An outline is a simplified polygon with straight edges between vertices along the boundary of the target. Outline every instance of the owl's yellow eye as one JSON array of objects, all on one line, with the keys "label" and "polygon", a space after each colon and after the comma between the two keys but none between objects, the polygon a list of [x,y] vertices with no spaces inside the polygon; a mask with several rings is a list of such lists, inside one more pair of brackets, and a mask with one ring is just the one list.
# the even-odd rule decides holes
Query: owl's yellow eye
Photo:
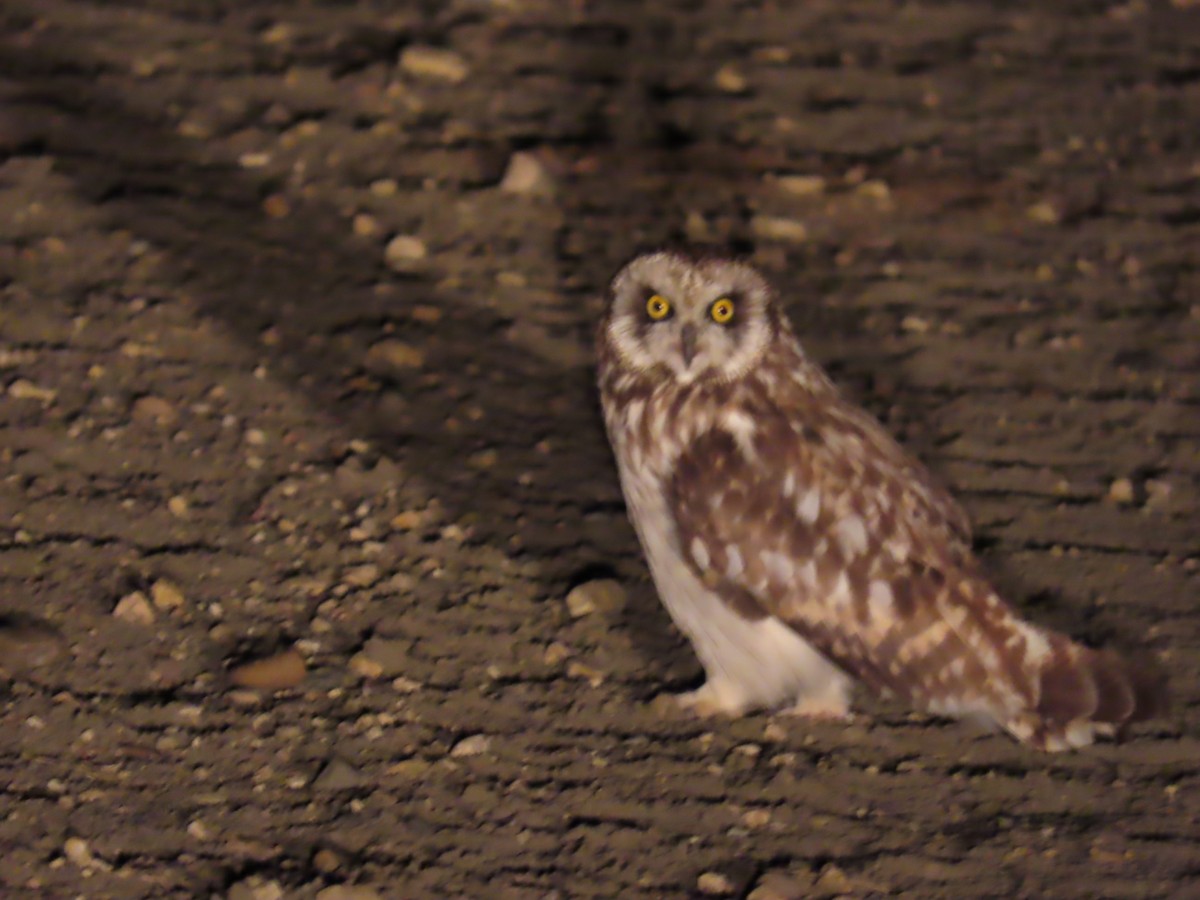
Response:
[{"label": "owl's yellow eye", "polygon": [[671,306],[669,301],[665,298],[657,294],[653,294],[647,299],[646,308],[647,314],[651,320],[660,321],[668,317],[671,312]]},{"label": "owl's yellow eye", "polygon": [[729,323],[733,320],[735,312],[735,305],[733,301],[727,298],[721,298],[714,302],[710,308],[710,316],[716,323],[724,325]]}]

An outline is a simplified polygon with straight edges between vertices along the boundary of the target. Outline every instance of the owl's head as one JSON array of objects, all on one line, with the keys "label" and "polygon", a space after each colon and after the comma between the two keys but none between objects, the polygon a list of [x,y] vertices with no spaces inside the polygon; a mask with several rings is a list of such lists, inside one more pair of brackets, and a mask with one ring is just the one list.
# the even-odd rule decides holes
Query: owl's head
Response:
[{"label": "owl's head", "polygon": [[779,325],[772,304],[772,292],[763,278],[749,265],[723,258],[692,258],[675,252],[658,252],[637,257],[620,271],[612,282],[608,308],[602,329],[609,346],[624,368],[642,372],[660,367],[682,385],[704,378],[731,380],[741,377],[759,362]]}]

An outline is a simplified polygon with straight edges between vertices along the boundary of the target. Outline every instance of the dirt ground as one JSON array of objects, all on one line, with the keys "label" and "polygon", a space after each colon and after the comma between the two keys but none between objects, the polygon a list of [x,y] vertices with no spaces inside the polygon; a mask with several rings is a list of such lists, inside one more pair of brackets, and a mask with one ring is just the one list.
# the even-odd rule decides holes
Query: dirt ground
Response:
[{"label": "dirt ground", "polygon": [[[931,3],[518,0],[381,3],[10,0],[0,10],[0,885],[4,897],[740,897],[1200,897],[1200,165],[1200,8],[1189,2]],[[870,702],[849,726],[767,716],[699,722],[656,697],[697,684],[700,668],[659,607],[623,508],[593,389],[591,335],[604,282],[633,251],[680,240],[711,242],[751,256],[778,285],[811,352],[953,486],[973,516],[986,562],[1015,604],[1082,639],[1157,654],[1173,681],[1172,717],[1137,728],[1128,742],[1048,757],[961,725]],[[589,606],[565,601],[572,587],[613,578]]]}]

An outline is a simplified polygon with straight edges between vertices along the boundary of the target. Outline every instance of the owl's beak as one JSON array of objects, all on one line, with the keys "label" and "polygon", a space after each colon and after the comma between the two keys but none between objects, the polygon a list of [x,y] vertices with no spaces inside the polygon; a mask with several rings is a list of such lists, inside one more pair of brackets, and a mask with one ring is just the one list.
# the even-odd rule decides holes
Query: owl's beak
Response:
[{"label": "owl's beak", "polygon": [[696,348],[697,332],[695,326],[691,324],[684,324],[681,329],[681,351],[685,366],[689,367],[696,354]]}]

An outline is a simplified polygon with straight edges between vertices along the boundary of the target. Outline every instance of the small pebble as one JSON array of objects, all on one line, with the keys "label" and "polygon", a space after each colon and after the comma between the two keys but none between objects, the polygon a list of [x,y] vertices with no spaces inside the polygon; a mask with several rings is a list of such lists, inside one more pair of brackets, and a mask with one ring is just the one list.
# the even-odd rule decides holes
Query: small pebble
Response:
[{"label": "small pebble", "polygon": [[746,78],[733,64],[727,64],[719,69],[714,76],[714,83],[718,89],[725,93],[736,94],[744,93],[749,86]]},{"label": "small pebble", "polygon": [[134,591],[120,599],[113,610],[113,616],[123,621],[141,625],[151,625],[155,619],[155,612],[144,592]]},{"label": "small pebble", "polygon": [[1127,505],[1134,504],[1136,497],[1135,487],[1130,478],[1117,478],[1110,484],[1109,493],[1109,498],[1118,504]]},{"label": "small pebble", "polygon": [[32,618],[0,618],[0,671],[10,674],[18,673],[48,665],[62,656],[66,650],[66,641],[60,632],[48,623]]},{"label": "small pebble", "polygon": [[402,70],[416,77],[453,83],[459,83],[466,79],[469,73],[469,66],[462,56],[451,50],[419,45],[407,47],[401,54],[399,63]]},{"label": "small pebble", "polygon": [[177,518],[183,519],[188,517],[189,511],[189,503],[185,497],[177,495],[170,498],[167,505],[170,513]]},{"label": "small pebble", "polygon": [[501,191],[512,194],[525,195],[552,196],[555,190],[555,180],[541,160],[533,153],[525,151],[518,151],[511,156],[505,173],[499,185]]},{"label": "small pebble", "polygon": [[390,520],[390,526],[394,529],[401,532],[407,532],[415,530],[421,526],[425,517],[421,511],[415,510],[407,510],[399,513]]},{"label": "small pebble", "polygon": [[151,596],[154,606],[161,610],[170,610],[182,607],[185,601],[181,589],[168,579],[157,579],[151,587]]},{"label": "small pebble", "polygon": [[348,569],[343,575],[342,581],[354,587],[363,588],[373,586],[380,578],[380,567],[374,564],[365,564]]},{"label": "small pebble", "polygon": [[807,241],[809,235],[807,227],[802,221],[780,217],[761,215],[753,217],[751,221],[751,229],[757,237],[768,240],[772,240],[789,243],[802,243]]},{"label": "small pebble", "polygon": [[277,881],[265,879],[258,875],[254,875],[241,881],[234,883],[229,889],[226,900],[284,900],[286,895],[283,889]]},{"label": "small pebble", "polygon": [[296,650],[292,649],[275,655],[243,664],[229,671],[229,676],[232,683],[241,687],[263,690],[278,690],[297,686],[305,679],[306,667],[304,660]]},{"label": "small pebble", "polygon": [[753,809],[745,812],[742,817],[743,822],[748,828],[758,829],[766,826],[771,821],[771,814],[768,810],[762,809]]},{"label": "small pebble", "polygon": [[375,636],[367,641],[360,652],[351,659],[350,666],[362,676],[372,678],[385,677],[392,678],[411,668],[410,644],[407,640],[391,639]]},{"label": "small pebble", "polygon": [[826,191],[827,183],[824,177],[816,175],[783,175],[774,179],[775,183],[782,192],[799,197],[805,197],[821,195]]},{"label": "small pebble", "polygon": [[351,657],[347,665],[350,671],[362,678],[369,680],[373,680],[383,676],[383,668],[381,664],[360,652]]},{"label": "small pebble", "polygon": [[567,594],[566,603],[569,612],[573,618],[580,618],[589,615],[598,610],[605,613],[617,612],[626,605],[626,593],[621,584],[614,579],[598,579],[577,585]]},{"label": "small pebble", "polygon": [[409,235],[396,235],[387,244],[384,251],[384,259],[388,266],[393,270],[401,273],[413,271],[420,268],[422,263],[428,256],[428,249],[426,245],[420,238]]},{"label": "small pebble", "polygon": [[361,787],[365,782],[364,776],[354,767],[344,760],[334,757],[322,770],[313,783],[314,790],[333,792]]},{"label": "small pebble", "polygon": [[175,406],[165,399],[155,396],[143,396],[134,402],[131,411],[131,416],[134,421],[152,424],[165,428],[174,425],[178,420],[179,416]]},{"label": "small pebble", "polygon": [[363,364],[369,373],[381,377],[395,377],[406,374],[423,366],[425,362],[424,352],[419,347],[392,339],[386,339],[375,344],[368,350]]},{"label": "small pebble", "polygon": [[476,756],[487,752],[491,744],[491,738],[483,734],[477,734],[462,739],[452,748],[449,755],[454,758]]},{"label": "small pebble", "polygon": [[110,872],[111,866],[94,856],[87,841],[78,837],[67,838],[64,844],[63,853],[70,862],[82,869],[99,869]]},{"label": "small pebble", "polygon": [[1050,202],[1040,202],[1029,206],[1026,210],[1026,216],[1031,220],[1039,224],[1052,225],[1058,224],[1061,218],[1059,210]]},{"label": "small pebble", "polygon": [[560,642],[554,642],[547,646],[544,652],[543,659],[544,663],[551,666],[557,666],[566,660],[572,655],[572,651],[564,644]]},{"label": "small pebble", "polygon": [[18,379],[9,386],[8,394],[15,399],[29,399],[38,401],[44,404],[52,404],[57,394],[56,390],[38,386],[25,379]]},{"label": "small pebble", "polygon": [[702,894],[710,896],[726,896],[734,893],[734,886],[727,876],[717,872],[705,872],[697,878],[697,889]]},{"label": "small pebble", "polygon": [[588,681],[590,686],[594,688],[600,686],[604,681],[604,673],[597,669],[577,661],[571,661],[566,668],[566,677],[579,679]]}]

